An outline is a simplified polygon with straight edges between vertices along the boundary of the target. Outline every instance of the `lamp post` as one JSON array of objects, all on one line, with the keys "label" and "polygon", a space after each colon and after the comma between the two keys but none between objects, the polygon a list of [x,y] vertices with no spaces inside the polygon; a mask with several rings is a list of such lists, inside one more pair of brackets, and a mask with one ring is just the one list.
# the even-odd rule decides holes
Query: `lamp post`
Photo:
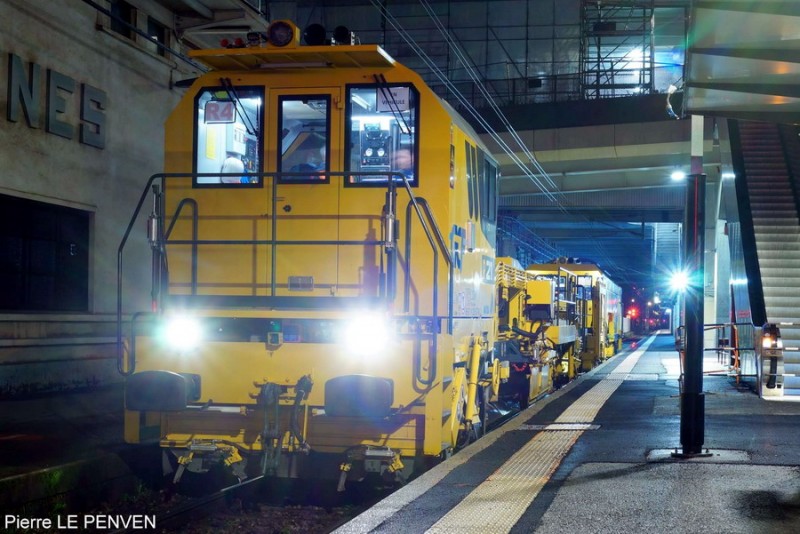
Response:
[{"label": "lamp post", "polygon": [[691,174],[687,181],[686,206],[684,226],[684,256],[686,260],[688,281],[685,297],[685,363],[681,396],[681,413],[680,440],[682,447],[681,457],[696,457],[702,455],[702,448],[704,440],[704,396],[702,392],[703,376],[703,322],[704,312],[703,289],[704,280],[705,184],[705,174]]}]

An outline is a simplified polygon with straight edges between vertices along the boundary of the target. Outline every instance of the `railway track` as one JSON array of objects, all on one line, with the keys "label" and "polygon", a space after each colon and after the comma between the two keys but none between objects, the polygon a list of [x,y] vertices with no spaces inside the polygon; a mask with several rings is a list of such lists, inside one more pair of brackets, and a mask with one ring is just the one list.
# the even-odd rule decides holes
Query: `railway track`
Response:
[{"label": "railway track", "polygon": [[[239,484],[223,488],[207,495],[193,497],[177,494],[165,498],[162,494],[163,503],[154,503],[154,495],[142,496],[141,502],[127,503],[140,514],[144,512],[155,517],[155,525],[159,532],[197,533],[239,531],[259,532],[267,528],[271,532],[315,534],[329,532],[371,506],[391,492],[385,490],[372,492],[364,488],[359,492],[349,492],[338,504],[329,499],[323,504],[313,502],[319,499],[298,498],[297,495],[311,494],[312,483],[293,484],[305,487],[287,489],[285,481],[278,481],[262,477],[257,477]],[[133,529],[119,529],[116,533],[133,532]],[[200,489],[203,482],[198,479],[198,487],[192,489]],[[331,484],[331,495],[335,494],[335,486]]]},{"label": "railway track", "polygon": [[[278,481],[260,476],[217,490],[210,494],[193,497],[166,494],[165,502],[153,507],[152,496],[147,504],[140,507],[137,511],[154,514],[158,532],[200,533],[237,530],[258,531],[268,527],[270,531],[311,534],[331,532],[397,489],[370,487],[368,483],[348,484],[348,495],[337,494],[333,489],[322,498],[311,499],[298,497],[312,493],[313,482],[304,483],[309,487],[291,490],[287,489],[287,482],[277,490]],[[498,428],[518,415],[519,411],[502,404],[492,406],[487,427],[487,433]],[[189,489],[200,490],[210,481],[199,477],[196,487]],[[115,532],[122,533],[128,531],[123,529]]]}]

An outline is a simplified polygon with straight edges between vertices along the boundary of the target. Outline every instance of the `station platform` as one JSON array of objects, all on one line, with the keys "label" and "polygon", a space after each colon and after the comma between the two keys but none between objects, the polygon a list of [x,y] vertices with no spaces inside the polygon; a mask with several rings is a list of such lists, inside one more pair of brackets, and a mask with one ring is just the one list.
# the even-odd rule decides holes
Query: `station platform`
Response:
[{"label": "station platform", "polygon": [[[335,533],[566,533],[747,533],[800,532],[800,403],[765,401],[731,376],[705,375],[703,383],[705,414],[703,433],[704,455],[681,460],[672,454],[680,451],[680,421],[679,360],[671,335],[651,335],[533,406],[507,424],[474,443],[337,529]],[[704,371],[723,370],[715,358],[704,358]]]}]

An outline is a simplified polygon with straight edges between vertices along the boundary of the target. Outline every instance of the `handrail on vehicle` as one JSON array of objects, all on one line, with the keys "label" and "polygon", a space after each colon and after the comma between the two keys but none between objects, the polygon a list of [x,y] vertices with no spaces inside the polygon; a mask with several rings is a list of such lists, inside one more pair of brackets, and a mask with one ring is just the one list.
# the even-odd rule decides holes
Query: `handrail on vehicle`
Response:
[{"label": "handrail on vehicle", "polygon": [[[411,261],[412,223],[411,210],[415,209],[420,217],[424,215],[426,221],[434,231],[433,236],[439,251],[447,262],[449,269],[448,323],[447,328],[448,333],[452,333],[453,282],[453,268],[452,259],[442,234],[426,199],[418,197],[415,203],[410,200],[406,207],[406,223],[405,260],[409,266]],[[410,277],[410,269],[405,269],[403,310],[408,313],[410,309],[410,292],[411,288]],[[434,283],[434,303],[434,323],[438,333],[438,316],[436,312],[438,308],[438,288]],[[437,250],[431,239],[429,239],[434,255],[434,281],[438,276],[438,265]],[[422,226],[427,235],[430,231],[424,222]]]},{"label": "handrail on vehicle", "polygon": [[[389,290],[388,285],[396,279],[397,260],[394,254],[397,238],[393,229],[384,233],[384,240],[324,241],[278,240],[276,232],[277,216],[276,201],[277,177],[308,176],[308,172],[292,173],[248,173],[247,176],[259,177],[263,180],[271,178],[273,193],[272,197],[273,207],[271,215],[272,235],[270,240],[199,240],[197,223],[199,212],[196,200],[187,197],[180,201],[166,231],[162,233],[162,223],[165,219],[164,207],[158,198],[168,179],[207,177],[242,176],[241,173],[215,173],[158,173],[150,176],[135,207],[117,250],[117,370],[123,376],[128,376],[135,371],[135,356],[132,344],[128,346],[128,355],[124,349],[122,328],[123,293],[122,289],[123,271],[123,253],[134,225],[141,215],[143,205],[150,191],[156,196],[154,211],[161,219],[155,223],[152,246],[154,256],[152,269],[165,269],[163,259],[156,256],[165,254],[164,245],[186,205],[192,207],[192,240],[170,240],[171,244],[192,245],[192,296],[197,294],[197,267],[198,245],[210,244],[225,245],[249,244],[271,246],[274,250],[280,245],[381,245],[394,261],[387,262],[386,278],[381,290],[385,299],[393,300],[394,292]],[[327,172],[319,174],[328,177],[344,177],[385,175],[387,179],[387,204],[397,204],[392,200],[396,192],[396,183],[402,182],[409,196],[409,206],[414,206],[419,221],[434,252],[434,281],[438,272],[437,242],[446,260],[451,261],[443,238],[426,202],[416,198],[406,177],[399,173],[366,172]],[[158,290],[165,281],[153,272],[153,313],[160,311],[163,295]],[[421,383],[429,385],[435,380],[436,368],[435,364],[437,341],[435,332],[433,338],[434,359],[431,376],[426,379],[419,377]],[[433,285],[433,323],[438,333],[438,289]],[[274,265],[276,254],[272,253],[273,267],[271,274],[272,295],[275,293],[276,277]],[[384,223],[396,224],[396,214],[391,212]],[[426,222],[426,217],[436,232],[435,236]],[[393,243],[386,239],[394,239]]]},{"label": "handrail on vehicle", "polygon": [[[438,279],[438,264],[437,243],[440,252],[449,266],[448,305],[448,318],[447,329],[448,333],[452,333],[453,309],[453,270],[452,259],[443,236],[426,199],[419,197],[415,197],[409,186],[407,179],[403,175],[403,182],[409,195],[409,201],[406,207],[406,218],[405,253],[406,267],[405,276],[404,311],[409,313],[410,297],[411,231],[411,210],[414,209],[433,252],[432,318],[433,330],[431,354],[433,354],[430,376],[426,378],[421,377],[421,365],[415,365],[415,379],[424,386],[430,386],[434,383],[436,376],[438,345],[438,334],[440,329],[438,313],[438,287],[436,283]],[[421,353],[416,356],[421,359]],[[434,232],[430,231],[432,226]]]}]

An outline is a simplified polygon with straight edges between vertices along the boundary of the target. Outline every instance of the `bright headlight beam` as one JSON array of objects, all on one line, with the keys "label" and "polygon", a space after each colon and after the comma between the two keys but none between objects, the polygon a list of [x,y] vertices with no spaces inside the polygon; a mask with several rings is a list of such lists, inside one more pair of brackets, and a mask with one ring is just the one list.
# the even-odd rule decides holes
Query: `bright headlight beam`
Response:
[{"label": "bright headlight beam", "polygon": [[379,315],[364,315],[349,321],[345,328],[343,338],[344,346],[348,351],[357,356],[365,356],[371,354],[379,355],[388,346],[390,337],[390,331],[389,326],[385,319]]},{"label": "bright headlight beam", "polygon": [[164,340],[171,348],[182,351],[186,351],[196,348],[199,344],[202,338],[202,330],[199,322],[196,318],[182,316],[169,319],[165,326],[164,333]]}]

